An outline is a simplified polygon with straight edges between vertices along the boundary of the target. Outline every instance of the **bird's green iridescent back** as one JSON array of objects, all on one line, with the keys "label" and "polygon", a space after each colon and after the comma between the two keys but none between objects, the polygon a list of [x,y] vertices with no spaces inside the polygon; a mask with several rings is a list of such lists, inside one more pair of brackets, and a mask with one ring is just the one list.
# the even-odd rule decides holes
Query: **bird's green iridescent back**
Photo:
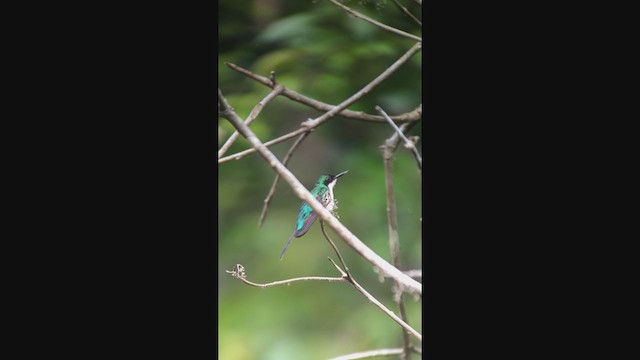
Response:
[{"label": "bird's green iridescent back", "polygon": [[[295,229],[297,233],[300,233],[295,236],[298,237],[304,234],[315,220],[316,216],[312,207],[305,202],[304,201],[301,205]],[[314,197],[326,207],[325,201],[326,203],[325,195],[328,193],[329,189],[324,183],[324,182],[328,176],[322,175],[314,186],[311,192]]]}]

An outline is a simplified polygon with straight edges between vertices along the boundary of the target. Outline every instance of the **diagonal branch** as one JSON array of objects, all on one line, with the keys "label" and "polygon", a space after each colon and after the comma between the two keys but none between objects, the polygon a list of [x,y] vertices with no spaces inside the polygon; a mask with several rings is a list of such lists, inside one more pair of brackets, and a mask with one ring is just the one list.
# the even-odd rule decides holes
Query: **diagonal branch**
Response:
[{"label": "diagonal branch", "polygon": [[[267,103],[282,93],[284,89],[281,85],[276,84],[271,92],[263,99],[256,105],[246,120],[245,125],[249,126],[255,119],[262,110]],[[223,145],[218,152],[218,158],[222,157],[231,146],[236,140],[239,136],[237,129],[228,139]],[[273,78],[273,72],[272,75]]]},{"label": "diagonal branch", "polygon": [[326,209],[284,165],[270,151],[243,122],[241,118],[235,113],[218,88],[218,98],[220,105],[221,115],[229,120],[233,125],[248,141],[265,160],[269,166],[273,168],[292,189],[301,200],[306,202],[318,214],[318,218],[323,220],[354,250],[377,268],[385,275],[392,278],[402,284],[403,288],[415,295],[422,296],[422,285],[390,264],[368,247]]},{"label": "diagonal branch", "polygon": [[416,124],[417,123],[404,123],[406,124],[402,124],[399,128],[400,132],[394,132],[394,133],[390,138],[385,141],[385,146],[389,147],[392,151],[395,151],[396,147],[397,147],[399,142],[401,139],[399,134],[401,133],[405,133],[411,130]]},{"label": "diagonal branch", "polygon": [[381,303],[374,297],[370,294],[361,286],[356,281],[351,278],[350,283],[359,291],[371,302],[373,303],[386,313],[390,317],[399,324],[407,331],[412,335],[421,341],[422,341],[422,337],[420,333],[419,333],[399,317]]},{"label": "diagonal branch", "polygon": [[[268,208],[273,197],[275,193],[278,182],[279,184],[280,177],[277,173],[268,194],[264,201],[263,208],[259,220],[258,225],[260,228],[263,224],[267,214]],[[292,155],[295,150],[303,140],[307,137],[310,132],[302,133],[291,147],[285,156],[282,162],[284,166],[286,166]]]},{"label": "diagonal branch", "polygon": [[415,22],[419,25],[422,26],[422,25],[421,21],[416,18],[413,14],[397,0],[393,0],[394,3],[408,16]]},{"label": "diagonal branch", "polygon": [[386,113],[381,107],[376,105],[375,109],[382,115],[384,116],[387,121],[398,134],[402,139],[405,143],[405,146],[411,149],[417,162],[419,168],[422,170],[422,159],[414,143],[408,139],[406,137],[403,133],[398,127],[389,117]]},{"label": "diagonal branch", "polygon": [[[316,100],[289,89],[283,86],[284,89],[282,95],[292,100],[320,111],[326,112],[331,110],[336,106]],[[372,122],[387,122],[382,116],[368,114],[360,111],[355,111],[344,109],[338,115],[351,119]],[[226,62],[226,65],[232,69],[246,76],[251,79],[268,87],[273,88],[274,86],[270,79],[254,73],[235,64]],[[397,123],[411,122],[420,120],[422,115],[422,106],[420,105],[410,112],[392,116],[390,117]]]},{"label": "diagonal branch", "polygon": [[[367,94],[394,73],[416,53],[421,49],[421,43],[416,43],[415,45],[377,77],[359,91],[344,101],[340,104],[316,119],[303,122],[300,128],[287,134],[263,144],[266,147],[282,142],[315,128],[328,120]],[[257,152],[256,147],[219,159],[218,164],[230,160],[237,160],[249,154]]]},{"label": "diagonal branch", "polygon": [[353,280],[353,278],[341,254],[337,248],[337,247],[326,233],[324,226],[324,223],[321,219],[320,223],[321,227],[321,230],[325,238],[330,244],[337,255],[349,279]]},{"label": "diagonal branch", "polygon": [[335,0],[328,0],[335,5],[341,8],[347,12],[355,17],[362,19],[383,29],[389,32],[394,33],[420,42],[423,40],[417,36],[403,31],[379,22],[366,16],[366,15],[360,13],[342,4]]},{"label": "diagonal branch", "polygon": [[[321,229],[325,238],[331,245],[338,256],[344,268],[343,276],[346,272],[346,281],[350,283],[353,287],[366,297],[368,300],[374,304],[401,326],[406,332],[414,336],[420,340],[422,340],[422,336],[418,332],[405,322],[405,320],[400,318],[364,289],[355,279],[349,271],[347,266],[341,254],[338,250],[336,246],[326,233],[323,221],[321,221]],[[332,262],[337,269],[338,267],[332,260]],[[410,345],[406,345],[409,350]],[[407,354],[410,353],[407,349]]]},{"label": "diagonal branch", "polygon": [[328,259],[341,274],[346,279],[348,276],[348,274],[341,268],[329,257],[328,258]]}]

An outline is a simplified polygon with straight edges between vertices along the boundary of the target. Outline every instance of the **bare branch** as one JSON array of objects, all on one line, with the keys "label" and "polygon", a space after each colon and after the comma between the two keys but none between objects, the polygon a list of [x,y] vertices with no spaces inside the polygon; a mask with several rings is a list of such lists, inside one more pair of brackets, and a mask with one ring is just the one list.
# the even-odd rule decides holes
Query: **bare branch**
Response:
[{"label": "bare branch", "polygon": [[394,355],[398,355],[403,353],[403,348],[393,348],[391,349],[384,349],[372,350],[350,354],[329,359],[332,360],[347,360],[362,359],[376,357]]},{"label": "bare branch", "polygon": [[[415,269],[411,270],[403,271],[403,273],[413,278],[422,278],[422,270],[418,269]],[[381,274],[377,268],[374,268],[373,271],[378,274],[378,276],[383,278],[379,282],[384,282],[384,277],[390,277],[385,274]]]},{"label": "bare branch", "polygon": [[[311,130],[330,119],[337,114],[367,94],[396,71],[416,53],[421,49],[421,43],[417,43],[382,73],[359,91],[329,111],[314,120],[309,120],[302,123],[300,128],[296,130],[271,141],[261,144],[266,147],[276,144]],[[257,151],[255,147],[220,159],[217,162],[220,163],[231,160],[237,160],[247,155]]]},{"label": "bare branch", "polygon": [[[393,154],[396,148],[393,144],[392,139],[395,134],[393,134],[381,147],[383,151],[383,159],[385,171],[387,202],[388,231],[389,233],[389,243],[392,263],[396,268],[400,268],[400,248],[397,217],[397,208],[394,187]],[[394,286],[394,299],[398,305],[401,317],[403,321],[408,322],[403,299],[401,286]],[[403,330],[404,358],[410,360],[411,356],[411,343],[409,337],[409,333]],[[397,133],[402,134],[398,129]]]},{"label": "bare branch", "polygon": [[373,303],[400,325],[419,339],[422,340],[421,335],[393,313],[374,297],[370,294],[358,283],[355,280],[349,272],[347,267],[340,253],[335,245],[326,233],[322,225],[322,231],[325,237],[334,249],[343,264],[344,270],[339,267],[330,257],[329,260],[343,276],[337,278],[333,277],[302,277],[272,282],[265,284],[254,283],[246,279],[246,274],[245,269],[241,264],[237,264],[232,271],[226,270],[226,272],[239,279],[245,283],[252,286],[264,288],[275,286],[284,285],[300,281],[317,281],[340,282],[348,282],[361,293],[371,302]]},{"label": "bare branch", "polygon": [[[292,100],[320,111],[325,112],[332,110],[335,106],[311,98],[289,89],[283,86],[284,89],[282,95]],[[363,112],[344,109],[338,115],[351,119],[372,122],[387,122],[382,116],[368,114]],[[268,78],[256,74],[250,71],[232,63],[224,63],[230,68],[268,87],[274,87]],[[410,112],[392,116],[390,117],[397,123],[412,122],[420,120],[422,115],[422,106],[420,105]]]},{"label": "bare branch", "polygon": [[[403,348],[393,348],[389,349],[384,349],[372,350],[350,354],[337,357],[328,360],[348,360],[369,358],[374,357],[378,357],[392,355],[398,355],[403,353]],[[412,346],[411,351],[422,355],[422,349]]]},{"label": "bare branch", "polygon": [[400,262],[399,251],[400,246],[399,243],[399,239],[397,219],[397,211],[394,187],[393,160],[393,153],[385,146],[383,146],[383,156],[385,172],[386,186],[386,191],[388,227],[390,251],[393,264],[397,267]]},{"label": "bare branch", "polygon": [[415,22],[419,25],[422,26],[422,25],[421,21],[416,18],[408,9],[401,4],[400,4],[398,0],[393,0],[394,3],[408,16]]},{"label": "bare branch", "polygon": [[399,324],[406,330],[422,342],[422,337],[420,333],[419,333],[404,321],[387,308],[374,297],[366,291],[363,287],[358,284],[355,280],[351,279],[353,281],[349,282],[359,291],[373,303],[376,305],[395,321]]},{"label": "bare branch", "polygon": [[328,0],[335,5],[341,8],[353,16],[362,19],[379,27],[389,32],[397,34],[413,40],[420,41],[421,43],[422,39],[417,36],[403,31],[379,22],[366,16],[366,15],[360,13],[342,4],[335,0]]},{"label": "bare branch", "polygon": [[240,280],[247,284],[252,286],[264,288],[281,285],[285,285],[300,281],[317,281],[340,282],[346,282],[346,279],[342,277],[298,277],[300,278],[295,278],[263,284],[254,283],[246,279],[239,278]]},{"label": "bare branch", "polygon": [[[276,97],[281,94],[284,89],[281,85],[275,84],[273,90],[263,99],[256,105],[246,120],[245,125],[249,126],[255,119],[262,110],[267,103]],[[222,157],[235,141],[239,136],[237,129],[228,139],[223,145],[218,152],[218,158]],[[272,71],[272,76],[274,75]]]},{"label": "bare branch", "polygon": [[422,270],[418,269],[414,270],[412,270],[404,271],[404,273],[413,278],[422,278]]},{"label": "bare branch", "polygon": [[422,159],[414,143],[408,139],[406,137],[398,127],[389,117],[386,113],[380,106],[376,105],[375,109],[382,115],[383,115],[388,122],[392,127],[405,142],[406,147],[411,149],[417,162],[419,168],[422,170]]},{"label": "bare branch", "polygon": [[247,284],[256,287],[265,288],[275,286],[283,285],[287,285],[295,282],[304,281],[317,281],[340,282],[347,282],[346,278],[342,277],[302,277],[272,282],[265,284],[261,284],[252,282],[246,279],[244,268],[241,264],[237,264],[236,269],[232,271],[226,270],[226,272],[237,278]]},{"label": "bare branch", "polygon": [[352,279],[352,277],[346,264],[341,254],[338,250],[336,246],[326,233],[324,226],[324,223],[321,219],[320,224],[321,226],[321,230],[325,238],[330,244],[336,253],[344,268],[344,270],[348,276],[348,277]]},{"label": "bare branch", "polygon": [[218,87],[218,96],[219,116],[223,117],[232,122],[232,125],[236,121],[243,122],[243,120],[239,117],[235,111],[231,106],[223,95],[220,89]]},{"label": "bare branch", "polygon": [[[389,236],[390,254],[391,252],[392,263],[396,268],[400,268],[399,245],[399,238],[397,226],[397,214],[395,197],[395,193],[393,187],[393,161],[392,156],[386,154],[387,152],[385,146],[385,153],[383,157],[385,166],[386,187],[387,199],[387,209]],[[402,320],[406,322],[407,321],[405,309],[401,291],[399,291],[399,296],[394,295],[394,299],[397,302]],[[403,331],[402,336],[403,334],[404,354],[406,360],[410,359],[410,342],[407,331]]]},{"label": "bare branch", "polygon": [[[389,148],[390,150],[395,151],[397,147],[400,140],[400,137],[398,132],[394,132],[394,133],[390,138],[385,141],[385,146]],[[416,124],[417,123],[404,123],[406,124],[402,124],[399,128],[401,132],[401,133],[405,133],[411,130]]]},{"label": "bare branch", "polygon": [[318,218],[323,220],[351,247],[364,258],[379,269],[386,275],[401,283],[404,289],[418,296],[422,296],[422,285],[399,270],[390,264],[368,247],[337,219],[319,202],[315,198],[295,176],[283,165],[279,161],[271,152],[242,121],[231,108],[219,89],[218,90],[218,95],[222,110],[221,115],[228,119],[266,161],[268,165],[274,169],[291,187],[299,198],[307,203],[318,214]]},{"label": "bare branch", "polygon": [[329,260],[334,266],[342,275],[342,276],[346,278],[348,277],[347,273],[340,268],[329,256],[328,258]]},{"label": "bare branch", "polygon": [[[263,224],[267,214],[268,208],[273,197],[275,193],[278,182],[279,184],[280,177],[277,173],[267,196],[264,201],[263,208],[259,220],[258,225],[260,228]],[[282,162],[284,166],[286,166],[292,155],[295,150],[299,145],[306,137],[311,132],[304,132],[299,137],[291,147],[285,156]]]},{"label": "bare branch", "polygon": [[[324,228],[323,222],[321,220],[321,226],[322,232],[325,238],[331,245],[338,256],[344,268],[344,272],[340,271],[344,275],[346,272],[346,280],[357,290],[361,293],[371,302],[378,306],[381,310],[395,321],[409,333],[413,335],[420,340],[423,340],[420,334],[403,320],[396,315],[379,301],[365,290],[355,279],[349,271],[348,268],[336,246],[327,234]],[[331,260],[331,261],[339,270],[339,267]],[[407,354],[410,352],[407,349]]]}]

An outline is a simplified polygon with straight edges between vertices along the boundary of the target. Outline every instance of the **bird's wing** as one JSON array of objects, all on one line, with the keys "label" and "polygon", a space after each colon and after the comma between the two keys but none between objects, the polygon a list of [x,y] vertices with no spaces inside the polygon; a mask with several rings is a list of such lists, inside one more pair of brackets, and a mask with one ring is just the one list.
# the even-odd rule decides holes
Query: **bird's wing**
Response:
[{"label": "bird's wing", "polygon": [[[294,235],[296,237],[301,237],[306,233],[317,218],[317,214],[305,201],[301,206],[299,216],[299,220],[296,227],[296,231]],[[324,205],[323,200],[321,194],[315,197],[318,201]],[[304,221],[301,219],[304,219],[306,214],[309,214]]]},{"label": "bird's wing", "polygon": [[303,222],[302,227],[298,230],[296,232],[294,236],[296,237],[300,237],[304,235],[315,221],[317,218],[317,214],[316,212],[312,210],[312,211],[305,221]]}]

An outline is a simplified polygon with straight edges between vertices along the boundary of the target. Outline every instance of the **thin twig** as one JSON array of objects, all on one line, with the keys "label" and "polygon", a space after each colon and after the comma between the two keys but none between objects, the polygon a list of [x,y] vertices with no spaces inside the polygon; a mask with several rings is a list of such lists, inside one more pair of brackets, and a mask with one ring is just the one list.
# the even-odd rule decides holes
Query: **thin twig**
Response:
[{"label": "thin twig", "polygon": [[229,120],[233,125],[247,140],[266,161],[269,166],[272,167],[293,190],[296,195],[303,201],[307,203],[317,214],[319,219],[323,220],[353,249],[361,256],[372,264],[377,268],[385,275],[394,279],[402,283],[403,288],[415,295],[422,296],[422,285],[390,264],[367,246],[327,210],[285,166],[281,164],[277,158],[256,136],[249,127],[245,125],[240,117],[233,110],[223,95],[220,89],[218,89],[218,99],[220,103],[221,115]]},{"label": "thin twig", "polygon": [[372,350],[344,355],[337,357],[332,358],[328,360],[346,360],[363,359],[368,358],[385,356],[394,355],[398,355],[403,353],[403,348],[393,348],[391,349],[384,349]]},{"label": "thin twig", "polygon": [[420,333],[419,333],[409,325],[387,308],[374,297],[370,294],[358,283],[351,277],[351,281],[349,281],[352,285],[373,303],[379,307],[382,310],[390,317],[399,324],[406,330],[422,342],[422,337]]},{"label": "thin twig", "polygon": [[[262,144],[266,147],[285,141],[298,135],[311,130],[330,119],[337,114],[367,94],[396,71],[416,53],[421,49],[421,43],[417,43],[401,57],[377,77],[359,91],[329,111],[314,120],[309,120],[302,123],[300,128],[294,131],[275,139]],[[231,160],[237,160],[247,155],[257,151],[255,147],[220,159],[217,162],[220,163]]]},{"label": "thin twig", "polygon": [[375,108],[379,113],[383,115],[383,116],[386,120],[392,127],[400,137],[407,145],[408,146],[412,145],[412,143],[403,133],[399,128],[393,121],[380,106],[376,105]]},{"label": "thin twig", "polygon": [[329,257],[328,258],[328,259],[334,266],[342,275],[343,277],[347,278],[348,276],[348,274],[344,271]]},{"label": "thin twig", "polygon": [[[284,89],[282,95],[292,100],[320,111],[325,112],[332,110],[335,106],[311,98],[289,89],[283,86]],[[359,111],[355,111],[344,109],[338,115],[350,119],[371,122],[387,122],[383,116],[369,114]],[[226,62],[225,64],[233,70],[238,72],[255,81],[268,87],[274,88],[271,81],[267,78],[252,72],[235,64]],[[409,112],[391,116],[394,122],[399,123],[419,121],[422,116],[422,105]]]},{"label": "thin twig", "polygon": [[[371,302],[377,306],[409,333],[422,341],[422,336],[402,319],[400,318],[364,289],[355,279],[349,271],[347,266],[341,254],[334,243],[327,234],[324,228],[323,222],[321,220],[321,229],[325,238],[331,245],[338,256],[344,268],[344,273],[347,275],[345,279],[357,290],[361,293]],[[335,263],[334,266],[338,267]]]},{"label": "thin twig", "polygon": [[[258,225],[260,228],[263,224],[267,214],[268,208],[273,197],[275,193],[277,185],[279,182],[280,178],[279,174],[276,173],[274,180],[267,196],[264,201],[263,208],[259,220]],[[295,150],[304,139],[308,136],[310,132],[306,132],[301,134],[291,147],[285,156],[282,162],[284,166],[287,166],[289,160]]]},{"label": "thin twig", "polygon": [[[391,355],[398,355],[403,353],[403,348],[392,348],[390,349],[384,349],[372,350],[361,352],[344,355],[337,357],[329,359],[330,360],[351,360],[368,358],[384,356]],[[422,355],[422,349],[412,346],[411,351]]]},{"label": "thin twig", "polygon": [[419,169],[422,170],[422,159],[414,143],[408,139],[406,137],[403,133],[398,127],[389,117],[386,113],[380,106],[376,105],[375,108],[381,115],[383,115],[388,122],[404,141],[406,146],[411,149],[417,162]]},{"label": "thin twig", "polygon": [[[385,146],[392,150],[393,151],[395,151],[397,147],[399,142],[401,139],[399,133],[394,131],[394,133],[390,138],[385,141]],[[406,124],[402,124],[399,128],[401,133],[403,134],[411,130],[416,124],[417,123],[404,123]]]},{"label": "thin twig", "polygon": [[345,277],[303,277],[295,278],[272,282],[265,284],[261,284],[252,282],[246,279],[246,276],[244,268],[241,264],[237,264],[236,269],[231,271],[227,270],[225,271],[228,273],[249,285],[262,288],[273,287],[271,286],[287,285],[295,282],[304,281],[317,281],[340,282],[345,282],[347,281]]},{"label": "thin twig", "polygon": [[[256,105],[250,114],[245,121],[245,124],[248,126],[252,123],[267,103],[282,93],[284,89],[281,85],[275,84],[273,90],[263,99]],[[223,145],[218,152],[218,158],[222,157],[236,140],[239,136],[237,129],[228,139]]]},{"label": "thin twig", "polygon": [[336,253],[345,271],[349,278],[352,278],[347,265],[339,251],[336,246],[330,238],[326,233],[324,226],[324,221],[321,220],[320,223],[322,232],[325,237],[325,238],[330,244]]},{"label": "thin twig", "polygon": [[302,281],[317,281],[340,282],[346,282],[346,279],[342,277],[298,277],[300,278],[295,278],[263,284],[254,283],[246,279],[239,278],[240,280],[249,285],[257,287],[265,288],[274,286],[290,284],[295,282]]},{"label": "thin twig", "polygon": [[422,25],[421,21],[416,18],[408,9],[401,4],[400,4],[398,0],[393,0],[394,3],[408,16],[415,22],[419,25],[422,26]]},{"label": "thin twig", "polygon": [[403,31],[379,22],[366,16],[366,15],[360,13],[340,3],[335,0],[328,0],[335,5],[341,8],[347,12],[355,17],[362,19],[379,27],[389,32],[397,34],[417,41],[423,41],[420,37]]}]

